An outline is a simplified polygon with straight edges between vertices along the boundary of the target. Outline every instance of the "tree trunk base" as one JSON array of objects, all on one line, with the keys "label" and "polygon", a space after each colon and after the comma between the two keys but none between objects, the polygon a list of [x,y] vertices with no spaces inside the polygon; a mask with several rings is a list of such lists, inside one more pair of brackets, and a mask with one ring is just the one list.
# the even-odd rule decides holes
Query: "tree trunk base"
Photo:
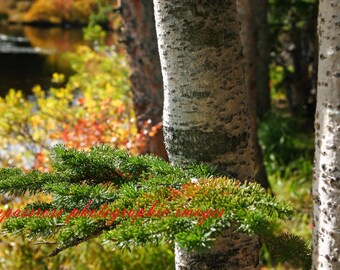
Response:
[{"label": "tree trunk base", "polygon": [[228,229],[225,233],[214,241],[213,246],[209,249],[205,250],[202,252],[188,252],[180,247],[176,242],[175,245],[175,252],[176,270],[221,270],[225,269],[232,270],[250,270],[259,269],[259,244],[258,237],[236,232],[230,229]]}]

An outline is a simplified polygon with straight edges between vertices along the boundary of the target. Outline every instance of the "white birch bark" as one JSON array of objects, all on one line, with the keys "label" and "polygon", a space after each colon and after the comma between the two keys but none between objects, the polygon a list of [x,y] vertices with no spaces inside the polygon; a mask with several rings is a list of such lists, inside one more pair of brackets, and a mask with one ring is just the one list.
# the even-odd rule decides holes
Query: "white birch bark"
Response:
[{"label": "white birch bark", "polygon": [[[242,49],[240,39],[240,26],[237,19],[236,6],[236,0],[154,0],[155,17],[164,88],[164,105],[163,120],[165,144],[171,162],[178,165],[185,166],[191,163],[207,163],[216,165],[223,174],[230,174],[241,180],[254,180],[254,155],[250,135],[244,77]],[[193,252],[188,252],[176,247],[176,269],[257,269],[258,261],[258,242],[257,238],[229,231],[217,240],[213,248],[201,254]]]},{"label": "white birch bark", "polygon": [[187,0],[155,0],[155,17],[164,88],[164,104],[163,121],[166,145],[170,160],[174,163],[184,165],[195,162],[204,162],[217,165],[222,172],[230,173],[242,180],[253,179],[254,169],[253,147],[251,145],[245,89],[242,51],[239,34],[240,26],[236,17],[236,0],[201,1]]},{"label": "white birch bark", "polygon": [[313,259],[313,269],[340,270],[340,4],[339,0],[320,0],[319,9],[318,29],[319,33],[319,57],[318,80],[317,107],[315,125],[316,138],[315,141],[315,173],[313,183],[314,207]]},{"label": "white birch bark", "polygon": [[230,270],[248,270],[259,269],[255,267],[258,263],[258,255],[259,243],[257,237],[249,237],[249,235],[237,233],[231,230],[227,230],[222,236],[217,239],[211,248],[202,254],[194,252],[189,253],[179,247],[177,243],[175,243],[175,264],[177,270],[199,270],[203,269]]}]

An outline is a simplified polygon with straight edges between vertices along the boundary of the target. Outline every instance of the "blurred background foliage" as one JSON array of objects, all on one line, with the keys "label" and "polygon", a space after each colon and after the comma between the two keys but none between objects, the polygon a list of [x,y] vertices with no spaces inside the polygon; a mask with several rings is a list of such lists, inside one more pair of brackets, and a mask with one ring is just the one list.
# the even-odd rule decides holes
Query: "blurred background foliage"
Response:
[{"label": "blurred background foliage", "polygon": [[88,148],[97,143],[110,143],[118,147],[125,147],[136,153],[136,133],[129,89],[128,67],[124,57],[114,52],[112,48],[100,48],[95,51],[89,47],[81,46],[73,53],[68,56],[72,68],[77,72],[66,82],[63,74],[54,73],[52,79],[53,87],[45,91],[38,85],[33,88],[33,94],[27,99],[21,91],[11,89],[5,98],[0,98],[0,134],[1,160],[2,166],[19,166],[28,168],[37,163],[45,164],[45,152],[50,148],[51,144],[61,142],[71,147]]},{"label": "blurred background foliage", "polygon": [[304,114],[308,117],[313,118],[315,107],[317,60],[317,37],[316,33],[318,8],[318,0],[269,0],[268,22],[270,35],[269,39],[271,60],[271,86],[272,94],[284,93],[287,102],[290,110],[295,114]]},{"label": "blurred background foliage", "polygon": [[14,23],[20,23],[24,22],[26,23],[49,24],[63,24],[67,23],[72,24],[81,24],[85,25],[90,21],[94,21],[99,24],[104,25],[108,24],[112,18],[112,9],[116,8],[119,3],[119,0],[109,1],[111,0],[2,0],[0,3],[0,14],[8,21]]},{"label": "blurred background foliage", "polygon": [[[2,24],[23,22],[28,23],[65,25],[70,24],[89,25],[84,31],[85,39],[89,41],[89,45],[74,45],[73,52],[66,55],[74,74],[69,78],[63,74],[53,73],[51,79],[52,87],[45,89],[37,84],[30,95],[11,88],[6,95],[0,98],[0,166],[18,166],[26,169],[33,168],[41,170],[48,170],[48,150],[53,144],[62,142],[68,146],[79,148],[88,148],[97,143],[108,143],[120,148],[128,149],[135,154],[142,152],[146,135],[153,136],[146,131],[137,132],[130,89],[129,72],[125,51],[118,46],[106,46],[106,33],[103,29],[120,29],[121,20],[116,11],[119,1],[99,0],[26,0],[22,1],[4,0],[0,2],[0,18]],[[315,105],[315,83],[317,46],[316,33],[317,0],[269,0],[270,58],[270,90],[272,107],[270,112],[259,120],[259,138],[264,156],[264,162],[273,193],[277,196],[292,202],[296,209],[296,215],[286,226],[291,232],[301,236],[307,241],[311,241],[312,223],[312,198],[311,194],[312,164],[314,149],[313,121]],[[114,250],[94,240],[63,252],[55,258],[46,258],[50,248],[46,245],[35,245],[27,241],[2,237],[0,241],[0,269],[175,269],[172,248],[168,246],[137,248],[131,252]],[[2,206],[16,209],[29,202],[30,198],[1,197]],[[264,247],[262,251],[262,259],[263,269],[292,269],[287,266],[278,266]],[[30,39],[34,46],[51,47],[61,40],[50,38],[44,39]],[[49,44],[41,44],[41,40]],[[64,51],[72,50],[67,47]]]}]

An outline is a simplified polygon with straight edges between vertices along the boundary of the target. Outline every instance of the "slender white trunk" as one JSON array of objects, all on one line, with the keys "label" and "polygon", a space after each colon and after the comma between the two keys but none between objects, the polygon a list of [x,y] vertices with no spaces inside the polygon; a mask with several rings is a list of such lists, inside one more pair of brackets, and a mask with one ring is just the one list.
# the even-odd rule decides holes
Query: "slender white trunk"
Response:
[{"label": "slender white trunk", "polygon": [[[225,174],[229,173],[241,180],[254,180],[254,156],[248,120],[248,111],[245,90],[242,49],[240,39],[240,26],[237,19],[236,6],[236,0],[195,1],[191,0],[154,0],[156,26],[164,87],[164,106],[163,119],[165,141],[170,161],[175,164],[185,166],[191,163],[198,163],[202,162],[216,165],[220,171]],[[257,238],[229,231],[216,241],[213,248],[202,253],[188,252],[176,247],[176,269],[257,269],[258,261],[258,242]]]},{"label": "slender white trunk", "polygon": [[315,172],[313,184],[314,206],[314,223],[315,225],[313,239],[313,269],[340,270],[340,4],[339,0],[321,0],[319,7],[319,58],[318,81],[317,106],[315,125],[316,138],[315,142],[316,146],[315,157]]}]

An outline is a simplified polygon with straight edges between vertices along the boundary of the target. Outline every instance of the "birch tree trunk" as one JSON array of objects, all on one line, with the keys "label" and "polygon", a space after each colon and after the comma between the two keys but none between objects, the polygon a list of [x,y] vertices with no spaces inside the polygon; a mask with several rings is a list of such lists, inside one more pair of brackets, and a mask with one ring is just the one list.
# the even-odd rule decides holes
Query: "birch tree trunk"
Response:
[{"label": "birch tree trunk", "polygon": [[[154,0],[156,26],[163,78],[164,88],[164,104],[163,121],[165,142],[170,161],[174,164],[185,166],[191,163],[206,163],[216,165],[223,174],[230,174],[241,180],[254,180],[254,153],[251,141],[244,79],[243,60],[236,9],[236,0],[197,1],[191,0]],[[213,248],[199,254],[182,250],[176,244],[176,269],[258,269],[258,238],[229,231],[215,242]]]},{"label": "birch tree trunk", "polygon": [[256,84],[257,80],[264,80],[261,78],[257,77],[257,66],[261,64],[262,60],[257,57],[257,48],[256,50],[257,41],[255,33],[255,17],[254,10],[255,4],[254,0],[237,0],[239,18],[241,25],[241,41],[245,58],[245,75],[246,89],[248,100],[249,116],[252,142],[254,146],[255,158],[255,180],[259,183],[266,189],[270,188],[267,175],[263,161],[263,157],[262,150],[259,144],[257,132],[257,104],[258,94]]},{"label": "birch tree trunk", "polygon": [[[137,126],[140,131],[145,127],[145,123],[150,119],[151,125],[156,125],[162,122],[163,100],[163,85],[158,51],[152,0],[140,0],[136,1],[128,0],[122,0],[121,3],[122,16],[125,24],[126,46],[129,57],[131,69],[131,79],[133,94],[134,107],[137,118]],[[151,153],[166,159],[167,157],[163,140],[163,133],[161,128],[153,137],[146,137],[146,145],[143,153]]]},{"label": "birch tree trunk", "polygon": [[319,57],[318,80],[317,107],[315,125],[316,138],[315,141],[315,173],[313,183],[314,207],[313,260],[313,269],[340,270],[340,2],[337,0],[321,0],[319,6],[318,30],[319,34]]}]

